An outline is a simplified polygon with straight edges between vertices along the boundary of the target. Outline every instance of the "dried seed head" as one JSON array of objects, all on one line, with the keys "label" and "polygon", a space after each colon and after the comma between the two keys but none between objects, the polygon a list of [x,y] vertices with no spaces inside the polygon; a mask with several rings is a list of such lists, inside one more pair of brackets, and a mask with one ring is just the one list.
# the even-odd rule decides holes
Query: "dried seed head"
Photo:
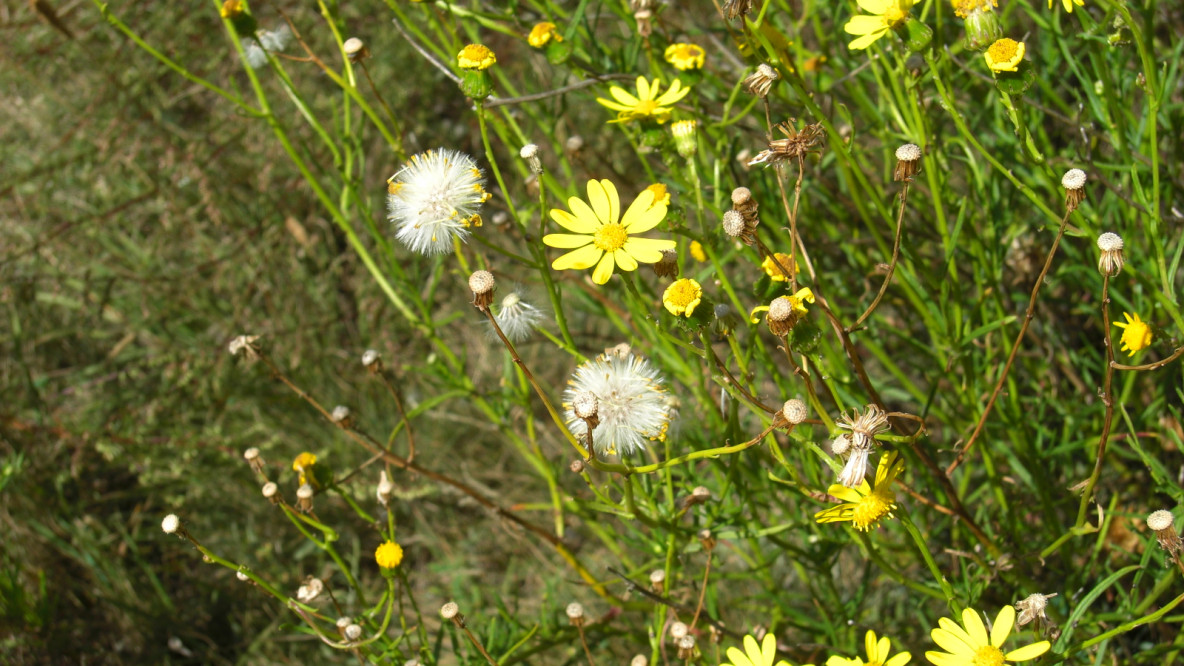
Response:
[{"label": "dried seed head", "polygon": [[584,139],[578,135],[573,135],[566,139],[564,145],[565,151],[574,156],[581,151],[585,144]]},{"label": "dried seed head", "polygon": [[378,501],[385,506],[389,503],[390,498],[394,490],[394,486],[386,474],[385,470],[380,472],[380,480],[377,487],[376,493]]},{"label": "dried seed head", "polygon": [[1036,620],[1047,621],[1047,617],[1045,613],[1047,606],[1047,600],[1058,595],[1056,593],[1049,595],[1037,593],[1031,595],[1015,604],[1015,608],[1019,611],[1019,615],[1016,624],[1021,627]]},{"label": "dried seed head", "polygon": [[168,514],[162,521],[162,530],[167,534],[173,534],[177,532],[180,527],[180,518],[174,514]]},{"label": "dried seed head", "polygon": [[267,482],[262,487],[261,493],[265,498],[274,502],[278,500],[278,485],[273,482]]},{"label": "dried seed head", "polygon": [[922,156],[922,152],[919,146],[909,143],[901,146],[896,150],[895,154],[897,161],[893,176],[894,180],[898,182],[905,181],[911,181],[913,176],[920,170],[920,160]]},{"label": "dried seed head", "polygon": [[1067,171],[1063,176],[1061,181],[1066,193],[1066,206],[1067,212],[1073,212],[1084,199],[1085,195],[1084,187],[1087,180],[1087,175],[1083,170],[1074,168]]},{"label": "dried seed head", "polygon": [[574,459],[569,465],[569,470],[573,473],[578,474],[582,474],[586,468],[586,464],[584,460],[580,459]]},{"label": "dried seed head", "polygon": [[709,552],[715,548],[716,540],[709,529],[705,529],[698,532],[697,535],[701,545],[705,551]]},{"label": "dried seed head", "polygon": [[339,405],[332,410],[331,417],[332,421],[342,427],[349,427],[352,423],[351,411],[347,406]]},{"label": "dried seed head", "polygon": [[777,139],[769,141],[768,148],[747,163],[751,167],[759,164],[780,166],[792,160],[799,162],[809,153],[818,152],[817,147],[826,134],[821,123],[807,124],[799,131],[796,127],[794,118],[777,125],[777,129],[787,137],[783,139]]},{"label": "dried seed head", "polygon": [[379,372],[382,368],[380,352],[372,349],[368,349],[363,354],[361,360],[363,366],[371,372]]},{"label": "dried seed head", "polygon": [[649,576],[651,587],[655,592],[662,592],[666,578],[665,570],[657,569],[651,572]]},{"label": "dried seed head", "polygon": [[351,642],[357,641],[361,638],[363,631],[361,626],[357,624],[349,624],[344,631],[344,637]]},{"label": "dried seed head", "polygon": [[1174,517],[1170,511],[1160,509],[1154,512],[1149,515],[1146,521],[1148,527],[1157,532],[1163,531],[1174,527]]},{"label": "dried seed head", "polygon": [[671,637],[677,641],[684,637],[688,634],[688,628],[686,624],[682,622],[673,622],[671,625],[669,630]]},{"label": "dried seed head", "polygon": [[731,199],[734,207],[738,207],[743,206],[751,202],[753,198],[750,189],[746,187],[736,187],[731,194]]},{"label": "dried seed head", "polygon": [[696,638],[692,635],[688,634],[678,639],[678,659],[690,660],[694,657],[696,645]]},{"label": "dried seed head", "polygon": [[529,168],[535,175],[543,173],[543,167],[540,159],[538,155],[539,150],[536,144],[531,143],[525,145],[520,151],[520,157],[527,161]]},{"label": "dried seed head", "polygon": [[572,602],[566,607],[565,612],[571,624],[575,626],[582,626],[584,622],[584,610],[581,604],[577,602]]},{"label": "dried seed head", "polygon": [[448,620],[452,620],[455,618],[461,617],[458,604],[454,602],[448,602],[442,606],[440,612],[443,619]]},{"label": "dried seed head", "polygon": [[743,215],[739,212],[735,210],[729,210],[724,213],[722,225],[725,232],[729,237],[743,239],[747,231],[747,227]]},{"label": "dried seed head", "polygon": [[260,455],[260,450],[256,447],[252,447],[245,450],[243,456],[245,460],[249,462],[253,462],[257,460]]},{"label": "dried seed head", "polygon": [[845,454],[849,451],[851,443],[849,438],[845,434],[841,434],[833,440],[831,447],[832,453],[837,456],[841,456]]},{"label": "dried seed head", "polygon": [[711,493],[707,487],[703,486],[697,486],[692,491],[692,496],[698,498],[700,502],[704,502],[710,499]]},{"label": "dried seed head", "polygon": [[355,37],[351,37],[344,42],[343,47],[344,52],[351,62],[358,63],[370,56],[370,52],[362,40]]},{"label": "dried seed head", "polygon": [[314,577],[310,577],[298,588],[297,595],[297,599],[303,603],[308,603],[314,600],[320,595],[324,588],[324,583],[319,579]]},{"label": "dried seed head", "polygon": [[1097,240],[1097,245],[1101,251],[1098,263],[1098,269],[1104,276],[1113,277],[1120,273],[1124,264],[1124,243],[1121,237],[1112,232],[1107,232],[1100,235]]},{"label": "dried seed head", "polygon": [[336,622],[336,626],[339,630],[343,630],[350,625],[354,623],[351,617],[339,617]]},{"label": "dried seed head", "polygon": [[255,343],[261,337],[256,335],[239,335],[232,339],[228,345],[228,351],[232,356],[236,356],[242,353],[247,360],[253,361],[259,358],[259,348]]},{"label": "dried seed head", "polygon": [[744,238],[745,242],[751,245],[757,228],[760,222],[759,215],[759,206],[756,200],[752,196],[751,192],[748,188],[740,187],[733,190],[732,197],[733,209],[743,217],[748,233],[753,235],[753,238]]},{"label": "dried seed head", "polygon": [[672,249],[661,250],[662,254],[661,260],[651,265],[654,272],[657,277],[668,277],[673,278],[677,276],[679,269],[677,261],[677,252]]},{"label": "dried seed head", "polygon": [[307,483],[303,483],[297,490],[297,504],[299,509],[307,513],[311,511],[313,504],[312,500],[315,493],[313,487]]},{"label": "dried seed head", "polygon": [[779,72],[768,64],[761,63],[754,72],[744,79],[743,84],[746,89],[751,93],[761,98],[767,98],[771,88],[772,84],[780,78]]},{"label": "dried seed head", "polygon": [[802,400],[794,398],[786,401],[783,405],[782,409],[782,413],[785,419],[791,424],[796,425],[802,423],[807,418],[808,412],[807,406]]},{"label": "dried seed head", "polygon": [[243,570],[237,570],[236,573],[236,577],[239,581],[246,582],[250,581],[249,577]]},{"label": "dried seed head", "polygon": [[745,16],[751,11],[753,4],[752,0],[725,0],[722,7],[724,15],[727,20],[733,20],[739,17]]},{"label": "dried seed head", "polygon": [[589,391],[581,391],[576,393],[572,400],[572,406],[573,412],[577,417],[585,420],[594,419],[598,416],[599,402],[595,394]]},{"label": "dried seed head", "polygon": [[648,659],[645,655],[638,654],[633,657],[630,663],[630,666],[648,666]]},{"label": "dried seed head", "polygon": [[479,270],[472,273],[468,281],[469,286],[474,296],[473,305],[483,311],[487,309],[493,299],[495,284],[495,280],[493,274],[485,270]]}]

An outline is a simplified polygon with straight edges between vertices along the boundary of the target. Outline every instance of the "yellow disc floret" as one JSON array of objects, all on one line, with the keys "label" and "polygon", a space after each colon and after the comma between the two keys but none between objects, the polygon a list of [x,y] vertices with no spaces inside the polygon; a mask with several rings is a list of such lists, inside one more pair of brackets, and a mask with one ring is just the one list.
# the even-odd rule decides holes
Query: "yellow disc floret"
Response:
[{"label": "yellow disc floret", "polygon": [[396,543],[392,541],[386,541],[377,548],[375,552],[375,559],[378,565],[384,569],[393,569],[399,566],[403,558],[403,549]]},{"label": "yellow disc floret", "polygon": [[994,72],[1015,72],[1025,55],[1025,46],[1023,42],[1018,42],[1009,38],[998,39],[984,54],[989,68]]},{"label": "yellow disc floret", "polygon": [[701,301],[702,293],[702,287],[696,280],[684,278],[675,281],[666,289],[663,295],[663,306],[673,315],[690,317]]},{"label": "yellow disc floret", "polygon": [[1114,326],[1124,329],[1121,339],[1121,351],[1128,352],[1131,356],[1150,345],[1153,336],[1149,325],[1141,319],[1137,313],[1133,315],[1123,312],[1126,323],[1114,322]]},{"label": "yellow disc floret", "polygon": [[485,46],[480,44],[469,44],[462,49],[458,54],[457,59],[459,67],[468,70],[486,70],[497,62],[496,56],[492,50]]},{"label": "yellow disc floret", "polygon": [[540,22],[533,26],[527,38],[529,45],[534,48],[538,49],[542,48],[553,39],[556,42],[563,42],[563,37],[558,32],[555,24],[550,22]]}]

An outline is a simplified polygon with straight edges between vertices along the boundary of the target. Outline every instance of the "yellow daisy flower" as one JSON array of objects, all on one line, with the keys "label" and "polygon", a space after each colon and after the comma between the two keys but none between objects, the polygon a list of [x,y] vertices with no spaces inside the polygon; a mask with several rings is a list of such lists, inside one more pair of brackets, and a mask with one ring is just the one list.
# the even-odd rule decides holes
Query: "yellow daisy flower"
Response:
[{"label": "yellow daisy flower", "polygon": [[386,541],[377,548],[375,552],[375,559],[377,564],[384,569],[394,569],[400,564],[403,558],[403,549],[396,542],[390,541]]},{"label": "yellow daisy flower", "polygon": [[664,53],[665,60],[681,71],[700,69],[703,65],[705,60],[705,52],[703,48],[697,45],[689,43],[675,43],[668,46]]},{"label": "yellow daisy flower", "polygon": [[795,274],[800,272],[800,267],[794,265],[791,256],[783,253],[775,253],[772,257],[766,256],[761,265],[761,267],[768,276],[775,282],[784,282],[788,280],[787,274],[782,271],[782,267],[788,268],[792,266],[792,269]]},{"label": "yellow daisy flower", "polygon": [[498,61],[494,52],[486,46],[479,44],[469,44],[460,51],[457,56],[459,68],[470,70],[486,70]]},{"label": "yellow daisy flower", "polygon": [[661,183],[656,183],[647,187],[646,189],[654,193],[655,198],[654,203],[669,206],[671,200],[671,196],[666,186]]},{"label": "yellow daisy flower", "polygon": [[642,120],[651,119],[659,123],[668,121],[672,112],[670,107],[688,94],[690,89],[682,86],[681,80],[675,79],[665,93],[659,95],[661,85],[657,78],[650,82],[643,76],[639,76],[636,81],[637,93],[636,97],[618,86],[612,86],[609,91],[614,100],[597,98],[597,102],[610,109],[618,112],[618,118],[614,122],[627,122],[631,120]]},{"label": "yellow daisy flower", "polygon": [[940,628],[931,630],[931,637],[945,652],[928,651],[925,656],[934,666],[1003,666],[1005,662],[1020,662],[1035,659],[1050,649],[1049,641],[1041,641],[1004,653],[1001,647],[1013,629],[1016,613],[1014,607],[1009,605],[1002,608],[998,614],[989,635],[982,620],[974,609],[967,608],[962,611],[962,623],[965,629],[949,618],[939,618]]},{"label": "yellow daisy flower", "polygon": [[760,646],[753,636],[749,635],[744,637],[744,652],[735,647],[728,648],[726,655],[730,661],[720,666],[791,666],[786,660],[776,660],[776,642],[774,636],[770,633],[766,633]]},{"label": "yellow daisy flower", "polygon": [[1128,352],[1131,356],[1150,345],[1153,336],[1149,325],[1141,319],[1137,313],[1133,315],[1124,311],[1123,315],[1127,323],[1113,322],[1114,326],[1124,329],[1121,339],[1121,351]]},{"label": "yellow daisy flower", "polygon": [[696,280],[684,278],[675,281],[668,286],[663,295],[663,306],[673,315],[691,317],[695,308],[700,304],[702,295],[701,286]]},{"label": "yellow daisy flower", "polygon": [[292,469],[299,473],[299,482],[302,486],[309,480],[306,475],[317,462],[317,456],[309,452],[301,452],[294,460],[292,464]]},{"label": "yellow daisy flower", "polygon": [[[1061,0],[1066,12],[1072,13],[1074,4],[1078,6],[1084,6],[1084,0]],[[1049,9],[1052,9],[1054,5],[1054,0],[1048,0],[1048,5]]]},{"label": "yellow daisy flower", "polygon": [[852,17],[844,26],[844,30],[849,34],[858,36],[847,45],[853,50],[866,49],[879,38],[884,36],[893,28],[906,20],[915,0],[857,0],[858,6],[870,15],[860,15]]},{"label": "yellow daisy flower", "polygon": [[[804,303],[815,303],[815,298],[811,288],[803,287],[791,296],[787,297],[792,307],[792,310],[795,316],[804,316],[808,312]],[[757,313],[769,311],[770,305],[762,305],[754,308],[750,313],[750,317],[751,323],[757,323],[761,320],[757,317]]]},{"label": "yellow daisy flower", "polygon": [[859,658],[846,658],[838,656],[833,656],[828,659],[825,666],[903,666],[911,660],[911,653],[903,652],[889,658],[890,650],[890,641],[886,636],[878,639],[874,631],[869,630],[865,636],[865,648],[867,655],[866,661]]},{"label": "yellow daisy flower", "polygon": [[615,266],[624,271],[636,270],[638,263],[655,263],[662,259],[662,250],[676,247],[675,240],[640,238],[635,235],[651,230],[666,217],[667,205],[656,201],[653,190],[643,190],[621,217],[619,194],[611,181],[592,179],[587,184],[588,202],[573,196],[567,201],[571,212],[560,209],[551,209],[550,217],[571,234],[548,234],[541,239],[546,246],[565,249],[578,248],[554,260],[551,267],[556,270],[585,269],[595,266],[593,281],[597,284],[605,284],[612,275]]},{"label": "yellow daisy flower", "polygon": [[1025,44],[1008,38],[996,40],[984,53],[984,57],[990,69],[994,72],[1015,72],[1023,59],[1026,51]]},{"label": "yellow daisy flower", "polygon": [[534,48],[540,49],[553,39],[557,42],[563,42],[563,37],[558,32],[555,24],[550,22],[540,22],[533,26],[527,38],[529,45]]},{"label": "yellow daisy flower", "polygon": [[702,245],[699,241],[692,241],[689,247],[689,252],[694,259],[700,262],[704,262],[708,259]]},{"label": "yellow daisy flower", "polygon": [[903,472],[904,465],[897,451],[882,455],[877,469],[874,488],[869,485],[866,480],[862,480],[859,485],[853,488],[838,484],[832,484],[826,492],[846,503],[824,510],[814,515],[817,523],[851,522],[856,530],[867,531],[878,526],[879,521],[891,516],[896,506],[896,497],[892,485],[898,475]]},{"label": "yellow daisy flower", "polygon": [[242,0],[225,0],[220,9],[220,15],[224,18],[236,18],[242,14],[246,9]]}]

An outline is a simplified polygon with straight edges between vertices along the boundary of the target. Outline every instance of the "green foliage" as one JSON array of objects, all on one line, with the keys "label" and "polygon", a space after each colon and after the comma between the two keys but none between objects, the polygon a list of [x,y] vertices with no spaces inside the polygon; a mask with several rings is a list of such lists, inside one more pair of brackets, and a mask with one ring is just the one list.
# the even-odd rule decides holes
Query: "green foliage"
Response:
[{"label": "green foliage", "polygon": [[[96,1],[60,16],[38,3],[39,25],[13,43],[3,72],[0,273],[7,330],[0,338],[5,405],[0,413],[0,646],[13,663],[127,662],[624,663],[639,653],[653,662],[721,663],[745,635],[769,631],[792,664],[860,654],[869,628],[922,663],[938,620],[971,609],[988,618],[1033,593],[1048,594],[1047,622],[1022,627],[1008,649],[1047,638],[1052,648],[1038,663],[1174,663],[1180,651],[1181,564],[1142,523],[1150,511],[1180,504],[1180,259],[1180,9],[1094,0],[1070,13],[1028,0],[997,9],[1003,32],[1027,45],[1019,73],[992,75],[948,4],[924,2],[864,51],[847,48],[855,3],[758,2],[746,19],[723,20],[710,6],[609,1],[256,3],[244,19],[221,19],[218,1],[168,8]],[[705,290],[692,319],[672,317],[661,305],[669,280],[642,266],[596,286],[588,270],[552,270],[562,252],[541,242],[592,178],[615,182],[624,207],[649,184],[663,183],[673,196],[665,219],[642,237],[676,240],[681,272]],[[662,373],[670,427],[618,458],[571,432],[563,391],[576,366],[623,342]],[[491,194],[468,241],[439,256],[411,253],[386,217],[387,180],[410,156],[439,146],[474,156]],[[889,448],[906,460],[892,512],[867,532],[813,518],[835,502],[836,442],[876,405],[889,413],[875,433],[870,471]],[[696,151],[677,152],[668,123],[624,121],[595,101],[637,93],[636,77],[691,86],[671,116],[697,122]],[[455,55],[469,42],[489,45],[499,61],[480,76],[494,95],[480,104],[464,98]],[[529,338],[501,339],[491,322],[509,292],[551,315]],[[784,336],[748,313],[806,285],[818,298]],[[719,222],[738,186],[750,188],[761,222],[743,243],[725,236]],[[1121,312],[1137,313],[1152,326],[1152,345],[1131,357],[1118,352]],[[1106,230],[1123,236],[1126,268],[1104,280],[1094,239]],[[662,58],[677,40],[706,48],[704,69],[681,73]],[[467,278],[484,268],[499,281],[491,313],[472,307]],[[769,252],[791,253],[802,269],[792,282],[772,282],[760,266]],[[316,454],[315,497],[302,503],[294,457]],[[1084,203],[1067,209],[1062,175],[1073,167],[1087,172]],[[922,149],[918,173],[902,183],[894,151],[908,142]],[[390,538],[405,552],[392,577],[377,568],[374,548]],[[743,83],[761,62],[777,68],[766,103]],[[788,428],[779,410],[790,397],[809,404],[810,420]],[[524,36],[546,19],[564,39],[534,50]],[[697,652],[678,659],[673,622],[691,624]],[[350,62],[343,41],[359,36],[371,57]],[[526,143],[538,144],[541,174],[518,154]],[[233,357],[226,348],[237,335],[261,336]],[[439,608],[456,601],[465,622],[442,621]],[[182,518],[175,535],[157,529],[168,513]],[[265,480],[277,483],[276,503],[259,494]],[[572,601],[584,606],[582,624],[564,613]],[[748,164],[767,148],[777,166]],[[365,349],[379,351],[382,364],[362,365]],[[286,19],[297,34],[276,50]],[[249,447],[261,453],[257,470],[242,459]],[[378,502],[379,469],[393,483]],[[300,598],[314,576],[326,591]]]}]

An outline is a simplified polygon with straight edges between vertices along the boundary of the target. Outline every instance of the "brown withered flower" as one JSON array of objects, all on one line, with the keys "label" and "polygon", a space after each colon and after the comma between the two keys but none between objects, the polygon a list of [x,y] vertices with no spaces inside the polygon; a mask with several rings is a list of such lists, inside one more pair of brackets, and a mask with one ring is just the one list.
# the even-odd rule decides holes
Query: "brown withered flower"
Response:
[{"label": "brown withered flower", "polygon": [[761,164],[778,166],[790,160],[802,161],[806,154],[821,152],[817,147],[826,134],[821,123],[806,124],[800,131],[796,127],[796,119],[791,119],[775,126],[787,138],[770,140],[768,148],[747,163],[751,166]]}]

